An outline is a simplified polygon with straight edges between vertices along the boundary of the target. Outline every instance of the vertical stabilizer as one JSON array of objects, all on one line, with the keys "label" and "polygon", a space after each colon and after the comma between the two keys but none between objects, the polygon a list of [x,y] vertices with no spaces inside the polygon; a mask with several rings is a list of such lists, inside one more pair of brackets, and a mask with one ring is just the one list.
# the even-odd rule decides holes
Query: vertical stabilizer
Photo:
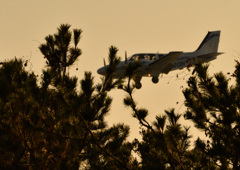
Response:
[{"label": "vertical stabilizer", "polygon": [[196,51],[199,54],[203,54],[201,55],[212,53],[217,53],[218,49],[220,35],[220,31],[211,31],[213,32],[208,32],[208,33]]}]

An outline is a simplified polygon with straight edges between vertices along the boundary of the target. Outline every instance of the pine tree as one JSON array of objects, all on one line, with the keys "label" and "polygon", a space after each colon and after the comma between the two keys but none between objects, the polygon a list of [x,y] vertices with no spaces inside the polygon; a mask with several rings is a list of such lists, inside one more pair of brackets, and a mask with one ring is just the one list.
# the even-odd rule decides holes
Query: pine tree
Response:
[{"label": "pine tree", "polygon": [[[126,141],[129,131],[129,127],[122,124],[115,125],[112,127],[108,127],[104,117],[109,113],[112,100],[107,93],[121,83],[121,80],[112,81],[112,77],[119,59],[117,56],[117,48],[113,46],[109,48],[109,61],[110,65],[105,77],[100,84],[95,85],[93,75],[89,72],[85,72],[84,77],[80,82],[80,90],[77,90],[78,80],[76,77],[70,77],[67,73],[67,68],[72,66],[82,52],[77,46],[80,39],[81,30],[73,30],[73,38],[70,29],[70,24],[60,25],[56,34],[47,36],[45,44],[40,45],[40,49],[47,61],[47,69],[43,71],[42,80],[38,80],[36,75],[25,70],[23,61],[18,59],[4,62],[0,68],[0,132],[1,134],[0,139],[1,143],[0,148],[0,163],[1,169],[77,169],[82,168],[91,169],[95,168],[100,169],[104,167],[111,169],[129,169],[134,166],[135,160],[131,157],[132,144]],[[40,81],[40,85],[36,82]]]},{"label": "pine tree", "polygon": [[135,139],[135,149],[140,157],[141,158],[140,167],[143,169],[187,169],[189,166],[186,165],[187,160],[188,149],[190,145],[190,140],[191,136],[189,134],[189,127],[183,127],[179,122],[181,115],[175,113],[174,109],[168,110],[170,111],[165,111],[165,115],[156,116],[156,120],[152,124],[147,121],[146,118],[148,114],[148,110],[144,108],[139,108],[136,102],[133,97],[133,93],[135,88],[135,84],[130,81],[135,78],[136,74],[135,73],[140,65],[139,63],[134,63],[127,66],[125,75],[128,77],[128,81],[122,89],[128,94],[124,99],[124,104],[132,109],[132,116],[138,120],[141,128],[140,134],[142,135],[142,143]]},{"label": "pine tree", "polygon": [[[82,53],[80,48],[78,48],[78,44],[80,41],[82,30],[80,29],[75,29],[74,28],[73,33],[69,30],[71,26],[68,24],[62,24],[58,29],[57,33],[53,35],[49,35],[45,37],[46,42],[45,44],[41,44],[39,48],[42,53],[47,60],[46,63],[51,72],[55,72],[56,76],[58,76],[58,78],[62,79],[65,77],[67,68],[73,65],[74,63]],[[71,46],[71,41],[73,41],[73,46]]]},{"label": "pine tree", "polygon": [[[131,81],[137,79],[136,70],[141,66],[139,62],[127,64],[125,75],[128,81],[124,84],[122,79],[114,80],[113,78],[120,59],[117,55],[118,49],[112,45],[109,49],[108,64],[105,75],[98,84],[94,84],[94,78],[90,72],[84,72],[84,78],[80,80],[76,77],[68,75],[68,70],[72,67],[81,54],[81,50],[78,46],[83,32],[79,29],[70,30],[71,26],[67,24],[62,24],[54,35],[49,35],[45,38],[46,42],[41,44],[39,48],[46,60],[46,67],[43,71],[40,79],[32,72],[24,70],[26,63],[20,59],[15,59],[0,63],[0,169],[7,169],[141,169],[231,169],[240,169],[240,116],[239,112],[240,100],[240,62],[236,62],[235,72],[231,75],[225,75],[221,72],[210,76],[208,72],[208,65],[197,64],[188,82],[188,88],[183,90],[185,101],[186,110],[184,117],[194,122],[195,126],[206,133],[207,141],[199,138],[195,141],[194,149],[190,149],[190,139],[189,128],[180,124],[181,114],[176,113],[174,109],[166,110],[164,114],[157,116],[154,122],[150,123],[147,119],[149,112],[146,108],[139,107],[134,97],[135,84]],[[106,115],[110,113],[112,99],[107,93],[117,87],[121,88],[127,95],[124,99],[124,104],[132,110],[132,116],[139,122],[142,141],[135,139],[132,143],[127,140],[129,133],[129,126],[119,123],[109,128],[105,119]],[[131,155],[134,150],[139,155],[140,161]],[[229,80],[235,80],[235,85]]]},{"label": "pine tree", "polygon": [[[195,69],[195,74],[189,78],[188,83],[188,87],[183,92],[185,99],[185,103],[187,110],[185,114],[185,118],[192,120],[197,128],[205,132],[205,133],[208,138],[207,142],[200,141],[201,143],[203,154],[206,154],[215,164],[223,169],[231,168],[235,169],[239,169],[240,165],[240,138],[239,129],[240,125],[239,100],[240,102],[239,79],[240,76],[239,71],[240,65],[237,61],[235,73],[230,77],[229,77],[221,72],[217,73],[212,76],[208,74],[208,64],[204,65],[198,64]],[[230,79],[236,79],[235,85],[231,85]]]}]

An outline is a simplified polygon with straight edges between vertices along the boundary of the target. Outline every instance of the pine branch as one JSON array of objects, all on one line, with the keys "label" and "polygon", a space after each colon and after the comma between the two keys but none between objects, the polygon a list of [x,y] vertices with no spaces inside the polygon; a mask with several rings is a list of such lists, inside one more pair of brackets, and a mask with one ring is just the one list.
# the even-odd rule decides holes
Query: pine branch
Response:
[{"label": "pine branch", "polygon": [[85,120],[81,114],[79,114],[81,119],[83,122],[86,128],[90,134],[93,140],[97,147],[110,157],[112,158],[125,168],[128,169],[126,165],[118,158],[114,156],[100,145],[95,138],[95,137],[92,132],[88,125],[87,124]]},{"label": "pine branch", "polygon": [[[128,93],[130,101],[128,101],[128,107],[129,105],[132,109],[134,113],[139,121],[140,124],[145,127],[151,131],[155,134],[157,134],[157,133],[152,127],[146,120],[141,118],[139,114],[139,110],[137,108],[132,95],[134,87],[133,89],[130,84],[131,78],[129,75],[127,85],[123,90]],[[183,169],[185,169],[183,165],[178,159],[174,157],[173,153],[171,153],[166,143],[165,138],[163,134],[164,133],[161,133],[164,145],[165,150],[168,156],[170,164],[173,170],[175,167],[172,161],[173,160],[178,163],[181,167]]]}]

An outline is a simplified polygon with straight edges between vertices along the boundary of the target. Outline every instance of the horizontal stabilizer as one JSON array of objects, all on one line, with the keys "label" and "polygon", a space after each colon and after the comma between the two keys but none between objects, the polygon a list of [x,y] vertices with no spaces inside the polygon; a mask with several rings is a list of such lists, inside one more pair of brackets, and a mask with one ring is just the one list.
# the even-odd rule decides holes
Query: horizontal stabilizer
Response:
[{"label": "horizontal stabilizer", "polygon": [[219,55],[223,54],[224,53],[220,53],[216,52],[218,53],[211,53],[203,55],[198,56],[197,59],[201,61],[208,61],[214,59]]}]

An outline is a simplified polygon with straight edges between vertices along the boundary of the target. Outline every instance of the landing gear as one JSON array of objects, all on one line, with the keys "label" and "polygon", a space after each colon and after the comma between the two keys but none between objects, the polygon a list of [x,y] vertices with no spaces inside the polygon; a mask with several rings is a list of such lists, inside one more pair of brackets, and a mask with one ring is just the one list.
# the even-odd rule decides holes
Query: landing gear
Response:
[{"label": "landing gear", "polygon": [[134,76],[135,85],[136,89],[140,89],[142,86],[141,82],[140,82],[142,77],[136,76],[135,78]]},{"label": "landing gear", "polygon": [[152,82],[156,84],[157,83],[159,82],[159,78],[157,77],[152,77]]},{"label": "landing gear", "polygon": [[135,85],[136,89],[140,89],[142,86],[143,85],[139,82],[136,82]]},{"label": "landing gear", "polygon": [[118,89],[123,89],[123,85],[118,85]]}]

